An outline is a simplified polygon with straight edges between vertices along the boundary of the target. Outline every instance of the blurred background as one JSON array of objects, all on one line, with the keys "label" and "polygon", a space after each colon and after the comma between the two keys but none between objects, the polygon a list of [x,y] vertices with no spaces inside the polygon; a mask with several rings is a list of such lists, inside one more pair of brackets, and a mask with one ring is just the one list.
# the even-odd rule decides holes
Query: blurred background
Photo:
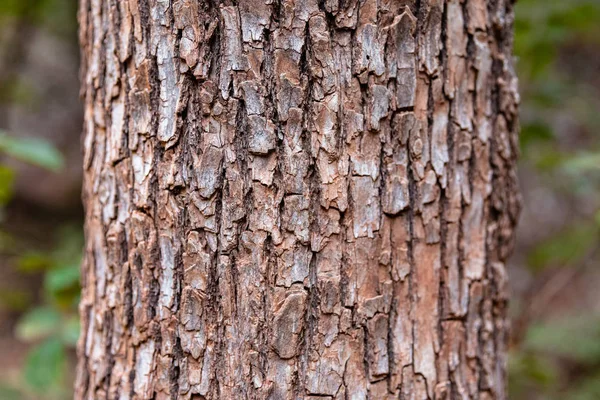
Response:
[{"label": "blurred background", "polygon": [[[515,46],[522,98],[520,179],[524,208],[518,233],[517,248],[510,264],[512,295],[511,313],[513,326],[510,360],[510,399],[515,400],[559,399],[600,400],[600,0],[519,0],[517,5]],[[76,0],[0,0],[0,355],[0,400],[69,400],[74,366],[74,347],[78,333],[77,309],[79,268],[83,239],[82,230],[80,138],[82,115],[79,97]]]}]

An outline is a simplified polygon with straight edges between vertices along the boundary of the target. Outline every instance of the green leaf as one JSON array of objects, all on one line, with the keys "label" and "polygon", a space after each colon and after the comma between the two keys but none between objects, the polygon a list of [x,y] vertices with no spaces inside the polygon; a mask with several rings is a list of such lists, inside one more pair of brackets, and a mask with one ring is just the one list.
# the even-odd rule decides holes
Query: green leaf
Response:
[{"label": "green leaf", "polygon": [[600,171],[600,152],[582,152],[571,157],[567,159],[563,162],[563,167],[567,172],[575,174],[582,173],[589,171],[594,170]]},{"label": "green leaf", "polygon": [[543,386],[550,385],[556,381],[556,377],[558,373],[554,365],[541,357],[531,352],[521,351],[517,354],[510,354],[509,363],[509,371],[513,374],[517,374],[521,376],[527,376],[531,380],[538,384]]},{"label": "green leaf", "polygon": [[41,253],[35,252],[24,253],[19,259],[18,262],[18,269],[23,272],[36,272],[44,270],[49,268],[52,264],[52,260],[46,255]]},{"label": "green leaf", "polygon": [[63,168],[64,164],[64,159],[61,153],[49,142],[40,138],[16,138],[8,135],[4,132],[0,130],[0,150],[13,157],[22,161],[45,168],[52,171],[57,172]]},{"label": "green leaf", "polygon": [[27,309],[32,302],[31,293],[29,290],[19,289],[10,289],[6,287],[2,287],[0,290],[0,306],[12,311],[23,311]]},{"label": "green leaf", "polygon": [[39,393],[61,386],[64,376],[66,361],[65,349],[59,338],[50,338],[33,349],[28,354],[24,368],[24,375],[26,383],[35,391]]},{"label": "green leaf", "polygon": [[70,39],[76,32],[77,27],[76,23],[77,5],[77,1],[53,0],[43,0],[38,2],[34,14],[38,24],[44,27],[52,33],[61,35],[66,38]]},{"label": "green leaf", "polygon": [[22,395],[19,390],[4,384],[0,384],[0,399],[5,400],[20,400],[23,398]]},{"label": "green leaf", "polygon": [[48,307],[40,307],[34,309],[23,316],[17,324],[15,333],[16,337],[23,341],[34,341],[51,335],[59,329],[61,324],[61,316],[58,311]]},{"label": "green leaf", "polygon": [[25,5],[28,3],[21,0],[2,0],[0,3],[0,16],[10,16],[14,17],[16,16],[20,16],[24,13]]},{"label": "green leaf", "polygon": [[83,233],[80,225],[75,226],[73,225],[63,225],[58,231],[58,240],[51,254],[52,257],[56,262],[65,264],[68,263],[80,263],[82,257],[83,237]]},{"label": "green leaf", "polygon": [[582,222],[571,227],[541,243],[528,256],[528,265],[533,271],[538,271],[550,266],[564,265],[575,262],[585,256],[588,251],[598,240],[598,230],[595,224],[585,223]]},{"label": "green leaf", "polygon": [[14,171],[9,168],[4,166],[0,166],[0,205],[4,205],[8,203],[13,196],[14,176]]},{"label": "green leaf", "polygon": [[77,344],[80,332],[80,327],[79,318],[74,315],[67,320],[62,326],[61,333],[61,339],[66,346],[73,347]]},{"label": "green leaf", "polygon": [[536,145],[540,142],[546,142],[552,140],[554,137],[553,133],[551,129],[546,122],[537,121],[527,124],[523,125],[521,130],[520,137],[521,148],[524,149],[531,145]]},{"label": "green leaf", "polygon": [[519,349],[515,352],[511,352],[509,355],[508,369],[509,373],[509,398],[516,398],[523,399],[527,398],[525,393],[546,393],[555,389],[560,373],[558,365],[550,359],[534,352],[523,349]]},{"label": "green leaf", "polygon": [[34,107],[37,94],[30,80],[17,75],[9,79],[5,79],[4,81],[0,81],[0,101],[24,107],[30,109]]},{"label": "green leaf", "polygon": [[600,319],[589,317],[572,317],[541,324],[534,325],[528,330],[524,345],[531,350],[561,357],[585,364],[594,365],[600,362]]},{"label": "green leaf", "polygon": [[535,147],[535,154],[531,156],[532,160],[537,168],[542,171],[551,171],[561,166],[564,161],[565,156],[562,152],[555,149],[554,146],[543,146],[542,143],[538,143]]},{"label": "green leaf", "polygon": [[45,274],[44,286],[47,291],[51,293],[55,293],[72,288],[77,286],[79,282],[79,264],[74,264],[50,270]]}]

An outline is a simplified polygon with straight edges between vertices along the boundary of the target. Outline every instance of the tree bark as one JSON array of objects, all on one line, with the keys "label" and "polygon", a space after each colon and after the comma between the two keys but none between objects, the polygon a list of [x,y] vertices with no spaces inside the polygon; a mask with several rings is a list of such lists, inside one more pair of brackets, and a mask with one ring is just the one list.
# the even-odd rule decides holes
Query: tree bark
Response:
[{"label": "tree bark", "polygon": [[506,399],[507,303],[505,263],[511,247],[519,208],[515,173],[518,98],[512,56],[513,9],[511,0],[245,0],[216,2],[208,0],[81,0],[79,15],[85,121],[83,145],[86,248],[82,271],[81,334],[75,399]]}]

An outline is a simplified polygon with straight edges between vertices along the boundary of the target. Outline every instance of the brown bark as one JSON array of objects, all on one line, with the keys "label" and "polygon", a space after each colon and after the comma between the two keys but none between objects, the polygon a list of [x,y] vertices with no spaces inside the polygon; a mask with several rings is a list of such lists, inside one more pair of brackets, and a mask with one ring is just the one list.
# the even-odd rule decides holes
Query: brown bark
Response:
[{"label": "brown bark", "polygon": [[76,399],[505,399],[507,323],[505,262],[510,250],[518,208],[514,167],[517,150],[516,81],[512,67],[512,2],[508,0],[332,0],[256,1],[81,0],[80,18],[85,106],[84,161],[87,248],[83,271],[82,323]]}]

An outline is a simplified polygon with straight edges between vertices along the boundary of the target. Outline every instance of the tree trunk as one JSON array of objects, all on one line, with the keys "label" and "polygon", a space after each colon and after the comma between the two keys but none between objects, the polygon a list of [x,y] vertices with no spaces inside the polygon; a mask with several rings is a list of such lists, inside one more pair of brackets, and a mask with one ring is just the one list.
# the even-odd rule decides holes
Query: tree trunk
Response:
[{"label": "tree trunk", "polygon": [[511,53],[513,12],[511,0],[267,0],[211,1],[199,0],[81,0],[79,19],[86,121],[84,139],[86,238],[76,399],[506,399],[507,301],[505,263],[511,247],[518,210],[515,158],[517,151],[516,84]]}]

